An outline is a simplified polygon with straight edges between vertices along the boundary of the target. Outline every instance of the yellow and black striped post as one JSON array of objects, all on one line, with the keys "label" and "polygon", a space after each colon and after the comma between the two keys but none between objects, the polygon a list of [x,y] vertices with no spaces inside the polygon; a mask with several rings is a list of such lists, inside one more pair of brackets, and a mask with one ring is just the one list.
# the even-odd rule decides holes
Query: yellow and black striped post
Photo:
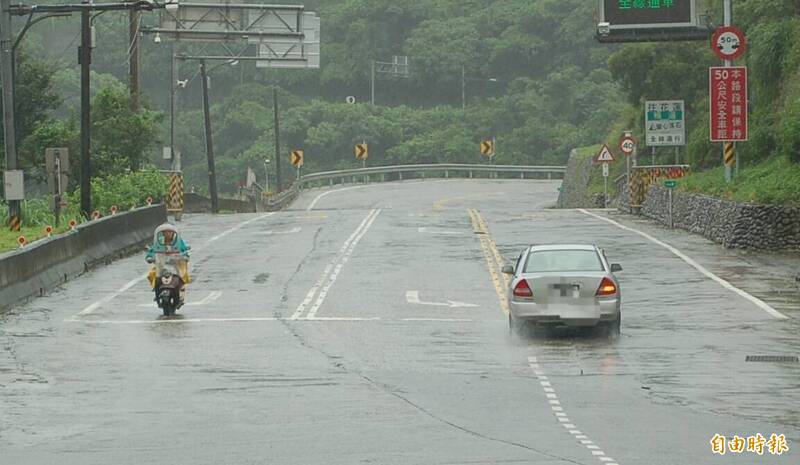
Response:
[{"label": "yellow and black striped post", "polygon": [[725,142],[724,149],[724,162],[725,166],[732,167],[735,163],[736,153],[735,146],[733,142]]},{"label": "yellow and black striped post", "polygon": [[184,207],[184,186],[183,177],[181,172],[172,172],[170,178],[170,182],[169,199],[167,211],[179,213],[183,211]]}]

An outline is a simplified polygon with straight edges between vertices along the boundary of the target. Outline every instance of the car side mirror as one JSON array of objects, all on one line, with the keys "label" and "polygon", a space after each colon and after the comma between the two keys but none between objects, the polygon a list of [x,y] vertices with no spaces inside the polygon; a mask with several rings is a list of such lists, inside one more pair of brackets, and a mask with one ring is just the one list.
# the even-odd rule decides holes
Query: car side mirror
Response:
[{"label": "car side mirror", "polygon": [[513,266],[511,265],[506,265],[502,267],[501,272],[505,274],[511,274],[513,275],[515,271]]},{"label": "car side mirror", "polygon": [[612,273],[622,271],[622,269],[623,269],[621,265],[616,263],[614,263],[610,265],[610,270]]}]

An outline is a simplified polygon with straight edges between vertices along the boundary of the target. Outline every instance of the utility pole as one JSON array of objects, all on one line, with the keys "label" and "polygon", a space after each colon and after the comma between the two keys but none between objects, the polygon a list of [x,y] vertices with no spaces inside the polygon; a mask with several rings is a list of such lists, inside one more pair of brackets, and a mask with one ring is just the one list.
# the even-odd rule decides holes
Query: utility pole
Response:
[{"label": "utility pole", "polygon": [[172,158],[172,171],[181,171],[181,161],[179,156],[176,151],[175,142],[175,120],[177,108],[177,92],[178,88],[177,81],[177,65],[175,53],[175,42],[172,42],[171,47],[171,66],[170,105],[170,154]]},{"label": "utility pole", "polygon": [[375,106],[375,62],[373,59],[371,62],[371,105]]},{"label": "utility pole", "polygon": [[462,65],[461,81],[462,105],[462,109],[466,109],[466,82],[465,69],[465,65]]},{"label": "utility pole", "polygon": [[282,192],[281,159],[279,133],[279,118],[278,103],[277,88],[273,86],[274,122],[275,148],[276,180],[276,192]]},{"label": "utility pole", "polygon": [[91,49],[92,45],[91,35],[91,11],[89,7],[89,0],[83,0],[81,5],[87,5],[81,12],[81,43],[79,52],[81,71],[81,128],[80,132],[81,160],[80,200],[82,213],[87,219],[91,216],[91,165],[90,154],[91,132],[90,83]]},{"label": "utility pole", "polygon": [[215,166],[213,150],[213,145],[210,116],[208,89],[208,78],[205,60],[201,60],[201,72],[203,96],[203,104],[205,124],[205,129],[206,145],[209,180],[209,190],[211,201],[212,213],[218,213],[218,198],[216,181]]},{"label": "utility pole", "polygon": [[[14,118],[14,111],[15,107],[12,59],[12,48],[13,44],[11,24],[11,16],[9,12],[10,0],[0,0],[0,46],[0,64],[1,69],[3,104],[4,138],[6,162],[5,171],[16,170],[18,165],[16,142],[16,128]],[[9,225],[12,231],[18,231],[21,221],[21,203],[16,200],[8,201],[9,209]]]},{"label": "utility pole", "polygon": [[[724,13],[723,26],[731,26],[732,22],[732,0],[723,0]],[[726,182],[731,182],[733,177],[732,167],[726,164],[725,165],[725,178]],[[731,60],[724,60],[724,67],[731,67],[732,65]],[[725,142],[722,145],[722,156],[723,162],[725,155]],[[738,153],[736,156],[738,161]]]},{"label": "utility pole", "polygon": [[139,29],[141,14],[138,10],[129,10],[129,36],[130,44],[129,67],[129,81],[131,101],[131,109],[135,112],[139,111],[140,78],[139,67],[139,60],[140,56],[139,49]]}]

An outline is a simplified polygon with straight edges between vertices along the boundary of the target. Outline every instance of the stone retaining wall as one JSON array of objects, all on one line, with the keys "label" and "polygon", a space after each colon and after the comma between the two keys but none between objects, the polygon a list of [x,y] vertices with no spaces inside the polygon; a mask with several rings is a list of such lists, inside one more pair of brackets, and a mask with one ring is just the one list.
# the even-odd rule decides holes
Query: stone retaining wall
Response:
[{"label": "stone retaining wall", "polygon": [[570,155],[559,195],[557,204],[558,208],[604,208],[604,202],[602,193],[598,194],[589,194],[588,190],[590,178],[590,173],[593,166],[591,157],[580,157],[574,149]]},{"label": "stone retaining wall", "polygon": [[[674,226],[704,236],[729,248],[745,248],[779,250],[800,250],[800,208],[740,203],[715,198],[699,194],[676,191],[673,194],[673,216]],[[641,210],[642,214],[666,225],[669,220],[669,196],[667,187],[653,186],[648,192]]]}]

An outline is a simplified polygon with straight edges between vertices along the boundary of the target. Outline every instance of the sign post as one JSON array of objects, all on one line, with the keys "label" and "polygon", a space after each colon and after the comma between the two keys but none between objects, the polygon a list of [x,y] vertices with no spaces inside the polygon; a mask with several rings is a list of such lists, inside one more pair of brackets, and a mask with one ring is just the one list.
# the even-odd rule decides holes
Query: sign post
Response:
[{"label": "sign post", "polygon": [[677,181],[673,180],[667,180],[663,183],[668,190],[668,215],[669,213],[668,224],[670,229],[674,229],[673,212],[673,190],[677,185]]},{"label": "sign post", "polygon": [[630,184],[631,166],[631,157],[634,153],[636,148],[636,140],[632,136],[631,132],[625,131],[623,138],[620,141],[619,149],[620,149],[626,157],[626,184]]},{"label": "sign post", "polygon": [[608,208],[608,186],[609,166],[609,162],[614,162],[614,157],[610,150],[606,144],[604,144],[598,154],[595,158],[595,163],[602,163],[602,169],[604,180],[604,208]]}]

